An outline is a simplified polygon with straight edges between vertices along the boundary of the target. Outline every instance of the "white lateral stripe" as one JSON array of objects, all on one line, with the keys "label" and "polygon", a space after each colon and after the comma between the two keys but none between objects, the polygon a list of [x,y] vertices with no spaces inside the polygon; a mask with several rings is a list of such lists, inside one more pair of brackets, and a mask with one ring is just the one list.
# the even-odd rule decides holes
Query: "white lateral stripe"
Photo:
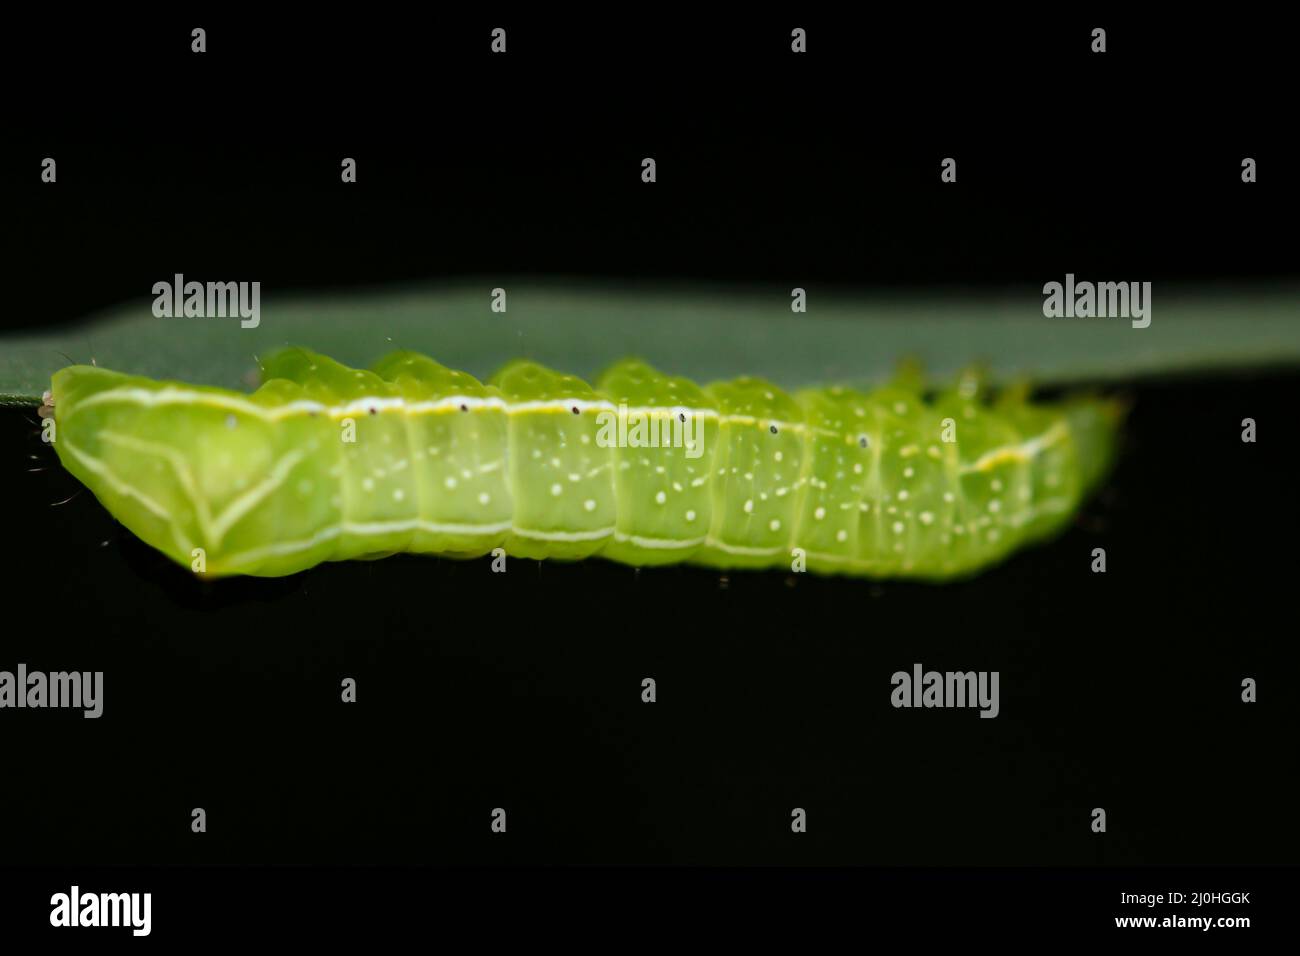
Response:
[{"label": "white lateral stripe", "polygon": [[171,516],[162,506],[146,495],[123,482],[102,462],[79,450],[65,439],[60,440],[60,447],[71,453],[84,466],[101,477],[118,493],[137,500],[156,516],[171,523]]},{"label": "white lateral stripe", "polygon": [[[509,414],[533,412],[570,412],[576,406],[579,410],[618,411],[618,407],[608,402],[576,399],[510,403],[501,397],[449,396],[438,400],[410,402],[401,397],[384,396],[362,397],[340,405],[329,405],[307,399],[299,399],[274,407],[264,406],[238,395],[211,393],[171,387],[154,390],[135,387],[108,389],[91,396],[78,404],[79,409],[99,404],[125,403],[146,407],[170,405],[190,405],[214,407],[243,413],[273,421],[300,414],[324,414],[330,417],[344,417],[393,410],[416,414],[460,411],[462,407],[468,409],[497,409]],[[703,417],[717,416],[716,410],[683,408],[679,410]]]},{"label": "white lateral stripe", "polygon": [[463,524],[432,522],[421,519],[401,519],[403,520],[367,522],[342,522],[342,528],[346,533],[359,536],[389,533],[411,530],[420,530],[435,534],[455,534],[482,535],[503,533],[511,528],[511,522],[491,524]]},{"label": "white lateral stripe", "polygon": [[292,469],[306,456],[304,451],[292,451],[287,453],[273,465],[267,478],[232,502],[226,509],[213,520],[208,531],[214,546],[218,545],[228,530],[246,514],[277,490],[287,478]]},{"label": "white lateral stripe", "polygon": [[513,533],[521,537],[540,540],[572,542],[594,540],[609,537],[615,533],[615,528],[611,526],[607,528],[576,532],[546,531],[513,527]]},{"label": "white lateral stripe", "polygon": [[787,550],[782,546],[770,548],[759,548],[729,544],[708,536],[705,540],[705,545],[727,553],[752,556],[773,556]]},{"label": "white lateral stripe", "polygon": [[594,540],[612,535],[614,528],[585,532],[548,532],[516,528],[509,522],[481,525],[435,523],[417,519],[373,522],[346,522],[328,527],[305,539],[278,543],[228,556],[213,563],[232,568],[251,563],[270,557],[294,553],[309,549],[344,533],[357,536],[368,536],[417,530],[440,534],[495,535],[512,532],[523,537],[563,541]]},{"label": "white lateral stripe", "polygon": [[183,454],[170,446],[105,429],[100,429],[99,434],[101,440],[111,443],[115,443],[135,451],[160,458],[168,463],[195,510],[200,527],[206,536],[210,533],[211,520],[207,501],[200,493],[198,485],[187,460]]},{"label": "white lateral stripe", "polygon": [[255,562],[264,558],[300,552],[332,539],[344,533],[360,537],[415,530],[438,534],[498,535],[509,531],[512,526],[509,522],[481,525],[438,523],[415,519],[389,521],[365,522],[344,522],[324,528],[308,538],[276,543],[227,556],[216,562],[225,567],[235,567]]},{"label": "white lateral stripe", "polygon": [[101,404],[125,403],[146,407],[170,405],[188,405],[205,406],[240,412],[271,421],[302,414],[325,414],[331,417],[368,414],[373,407],[376,411],[401,410],[416,413],[459,410],[462,405],[468,408],[493,408],[505,410],[508,406],[502,398],[470,396],[453,397],[431,402],[409,402],[399,397],[383,396],[365,397],[334,406],[306,399],[299,399],[274,407],[263,406],[239,395],[201,392],[171,387],[155,390],[133,387],[122,387],[99,392],[79,403],[80,408]]},{"label": "white lateral stripe", "polygon": [[1064,422],[1058,422],[1052,428],[1040,435],[1015,445],[998,447],[990,450],[974,462],[961,468],[961,473],[966,473],[988,470],[1003,459],[1020,460],[1029,460],[1041,453],[1044,449],[1064,439],[1068,434],[1068,429]]},{"label": "white lateral stripe", "polygon": [[616,532],[614,539],[620,543],[627,542],[648,549],[683,549],[697,547],[705,542],[706,538],[702,537],[684,540],[653,538]]},{"label": "white lateral stripe", "polygon": [[[301,398],[275,407],[263,406],[237,395],[210,393],[172,387],[155,390],[133,387],[121,387],[100,392],[78,403],[78,409],[104,404],[131,404],[143,407],[174,405],[207,406],[245,414],[272,422],[309,413],[339,418],[391,411],[413,414],[451,413],[463,409],[494,409],[510,415],[538,412],[558,413],[571,412],[575,407],[582,411],[614,412],[621,417],[673,417],[682,413],[694,418],[718,420],[721,424],[759,426],[777,425],[778,429],[802,433],[810,428],[806,424],[759,418],[747,415],[721,415],[716,409],[679,406],[620,406],[604,400],[567,399],[511,403],[500,397],[450,396],[434,401],[409,402],[400,397],[380,396],[358,398],[341,405],[330,405]],[[832,436],[842,434],[829,429],[814,428],[815,433]]]}]

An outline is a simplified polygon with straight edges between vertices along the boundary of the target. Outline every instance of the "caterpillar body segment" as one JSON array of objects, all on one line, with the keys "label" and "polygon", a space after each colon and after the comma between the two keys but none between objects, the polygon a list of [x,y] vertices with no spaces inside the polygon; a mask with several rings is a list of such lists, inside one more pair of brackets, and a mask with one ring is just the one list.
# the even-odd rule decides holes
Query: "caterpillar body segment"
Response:
[{"label": "caterpillar body segment", "polygon": [[75,366],[54,375],[55,448],[64,465],[130,530],[183,565],[208,575],[285,575],[328,561],[413,552],[472,558],[501,548],[513,556],[574,560],[597,556],[640,567],[685,562],[719,568],[793,568],[799,559],[810,572],[942,580],[974,572],[1059,529],[1109,469],[1120,415],[1116,402],[1086,397],[1036,404],[1017,394],[990,405],[968,380],[927,399],[914,376],[867,393],[838,387],[788,392],[751,377],[701,386],[630,359],[616,364],[591,384],[527,361],[510,363],[485,384],[416,353],[395,352],[368,370],[352,369],[305,349],[287,349],[262,362],[263,385],[250,395]]}]

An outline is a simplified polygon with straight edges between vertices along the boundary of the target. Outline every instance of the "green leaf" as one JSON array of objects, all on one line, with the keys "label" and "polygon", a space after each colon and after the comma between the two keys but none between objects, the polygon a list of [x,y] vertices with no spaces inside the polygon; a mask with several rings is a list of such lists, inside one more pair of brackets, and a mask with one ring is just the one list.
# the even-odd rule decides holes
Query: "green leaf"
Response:
[{"label": "green leaf", "polygon": [[54,371],[67,364],[90,363],[130,373],[247,390],[255,386],[255,356],[286,344],[300,344],[363,367],[395,348],[411,348],[483,378],[509,359],[527,357],[589,378],[618,357],[637,355],[669,372],[704,381],[744,374],[764,376],[786,387],[835,382],[867,384],[886,378],[904,355],[919,358],[932,379],[943,380],[974,361],[984,363],[995,380],[1024,376],[1043,383],[1130,381],[1139,376],[1300,365],[1300,287],[1154,289],[1150,327],[1138,330],[1123,318],[1045,318],[1038,288],[1001,296],[835,295],[810,288],[807,313],[791,313],[789,288],[619,287],[589,283],[569,286],[505,281],[507,312],[491,311],[489,283],[264,299],[258,328],[242,329],[238,318],[156,318],[148,296],[75,327],[50,334],[0,338],[0,403],[38,403]]}]

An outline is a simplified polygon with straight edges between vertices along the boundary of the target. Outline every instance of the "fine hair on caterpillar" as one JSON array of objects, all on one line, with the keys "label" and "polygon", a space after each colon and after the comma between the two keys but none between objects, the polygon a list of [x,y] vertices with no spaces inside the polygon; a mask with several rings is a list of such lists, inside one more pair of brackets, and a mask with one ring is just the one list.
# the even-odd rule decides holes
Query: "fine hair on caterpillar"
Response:
[{"label": "fine hair on caterpillar", "polygon": [[304,348],[288,348],[261,361],[262,384],[253,394],[142,378],[84,365],[57,371],[51,389],[59,459],[128,529],[169,557],[203,575],[286,575],[329,561],[406,551],[464,558],[492,554],[571,560],[600,557],[639,567],[674,563],[940,581],[971,574],[1062,528],[1109,469],[1123,409],[1116,400],[1081,394],[1037,403],[1020,387],[991,396],[970,373],[947,388],[927,389],[915,369],[904,367],[894,381],[868,391],[833,385],[787,393],[769,382],[748,377],[701,386],[628,358],[607,369],[593,384],[524,360],[509,363],[486,383],[413,352],[394,352],[368,370],[352,369]]}]

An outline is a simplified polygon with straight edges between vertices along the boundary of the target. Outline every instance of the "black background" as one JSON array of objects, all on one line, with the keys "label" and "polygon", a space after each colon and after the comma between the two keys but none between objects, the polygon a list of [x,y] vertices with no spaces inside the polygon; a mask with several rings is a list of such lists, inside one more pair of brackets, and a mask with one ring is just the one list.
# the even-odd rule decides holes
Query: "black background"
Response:
[{"label": "black background", "polygon": [[[1086,16],[920,14],[852,18],[803,11],[712,17],[693,9],[689,15],[545,16],[489,14],[482,19],[437,15],[208,19],[208,53],[190,53],[191,17],[36,24],[13,32],[14,127],[3,155],[21,282],[12,289],[3,321],[24,328],[75,319],[100,306],[144,298],[158,278],[175,272],[256,277],[266,292],[501,275],[797,283],[813,292],[829,287],[1009,287],[1033,294],[1064,272],[1167,281],[1248,280],[1296,275],[1291,237],[1298,178],[1285,33],[1252,16],[1249,21],[1141,21],[1093,10]],[[494,57],[486,37],[503,15],[510,25],[508,54]],[[789,53],[790,23],[809,30],[810,53]],[[1090,52],[1092,26],[1109,22],[1108,53]],[[359,180],[351,189],[339,182],[341,157],[357,159]],[[1259,183],[1244,189],[1239,172],[1246,155],[1259,161]],[[939,183],[939,161],[958,159],[958,189]],[[40,159],[58,160],[55,190],[39,181]],[[658,183],[640,182],[640,160],[652,155],[658,162]]]},{"label": "black background", "polygon": [[[1294,862],[1294,490],[1295,374],[1133,383],[1134,411],[1117,474],[1065,535],[967,583],[943,586],[514,560],[505,576],[474,563],[408,557],[321,567],[285,580],[198,583],[122,531],[40,443],[33,412],[8,411],[0,418],[8,620],[0,666],[105,671],[105,717],[12,710],[3,717],[5,861],[26,863],[411,862],[826,864],[1246,864]],[[1032,290],[1068,272],[1162,283],[1295,279],[1296,152],[1281,30],[1216,21],[1138,22],[1115,15],[844,18],[746,11],[726,19],[643,10],[616,17],[346,18],[36,22],[14,27],[16,116],[4,157],[11,255],[5,324],[40,330],[135,297],[172,272],[256,279],[275,291],[503,275],[641,282],[678,278],[845,288]],[[889,675],[920,661],[928,668],[1000,670],[1002,715],[891,709]],[[486,34],[496,24],[509,29],[509,54],[493,58]],[[788,54],[790,26],[809,29],[809,54]],[[208,54],[189,54],[189,28],[208,27]],[[1108,27],[1109,53],[1087,52],[1093,25]],[[339,184],[340,157],[358,159],[359,183]],[[942,157],[958,158],[958,184],[939,184]],[[43,156],[57,157],[58,185],[38,182]],[[1260,183],[1240,183],[1241,157],[1258,159]],[[508,835],[488,831],[492,807],[508,809]],[[339,703],[341,678],[358,679],[359,703]],[[658,183],[640,183],[641,157],[657,158]],[[190,833],[190,808],[206,808],[209,832]],[[1240,681],[1258,679],[1260,702],[1241,704]],[[1108,549],[1108,574],[1088,571],[1095,546]],[[809,833],[789,832],[794,806],[808,810]],[[1245,416],[1259,421],[1259,443],[1239,441]],[[640,703],[644,676],[658,680],[658,703]],[[1108,833],[1089,831],[1095,806],[1107,808]]]}]

